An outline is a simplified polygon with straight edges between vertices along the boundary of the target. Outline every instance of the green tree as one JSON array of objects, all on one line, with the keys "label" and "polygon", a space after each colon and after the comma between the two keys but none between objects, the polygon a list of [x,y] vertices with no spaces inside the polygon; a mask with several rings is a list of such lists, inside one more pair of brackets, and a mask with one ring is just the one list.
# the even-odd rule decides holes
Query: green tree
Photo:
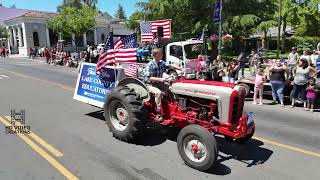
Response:
[{"label": "green tree", "polygon": [[98,3],[98,0],[63,0],[63,3],[57,7],[57,11],[60,12],[62,8],[67,7],[82,8],[80,7],[84,4],[86,4],[91,7],[96,8],[96,4]]},{"label": "green tree", "polygon": [[80,9],[73,7],[66,7],[62,8],[60,13],[58,16],[54,17],[48,21],[48,26],[55,31],[61,33],[65,36],[69,36],[70,37],[73,33],[75,36],[79,36],[83,34],[83,33],[96,26],[96,21],[95,19],[97,15],[97,10],[91,7],[86,4],[83,4]]},{"label": "green tree", "polygon": [[126,14],[125,16],[125,12],[122,6],[119,4],[118,7],[118,9],[115,15],[116,18],[123,20],[127,19]]},{"label": "green tree", "polygon": [[300,20],[299,27],[298,25],[297,31],[297,35],[304,36],[311,36],[309,37],[319,36],[320,16],[319,10],[318,9],[318,5],[320,2],[320,0],[312,0],[314,1],[310,1],[310,3],[306,2],[302,5],[299,6],[299,9],[298,13]]},{"label": "green tree", "polygon": [[1,27],[0,25],[0,38],[8,38],[9,36],[8,30],[4,27]]},{"label": "green tree", "polygon": [[[203,28],[208,29],[207,34],[218,33],[218,24],[212,21],[213,5],[217,0],[173,0],[149,0],[148,2],[138,3],[140,9],[137,13],[133,14],[133,18],[129,18],[129,24],[137,25],[137,19],[142,20],[168,19],[172,19],[172,31],[174,36],[184,37],[184,38],[192,36],[201,32]],[[275,0],[223,0],[223,31],[232,34],[237,41],[249,36],[258,29],[266,29],[273,24],[272,20],[276,9]],[[242,45],[237,45],[236,49]]]}]

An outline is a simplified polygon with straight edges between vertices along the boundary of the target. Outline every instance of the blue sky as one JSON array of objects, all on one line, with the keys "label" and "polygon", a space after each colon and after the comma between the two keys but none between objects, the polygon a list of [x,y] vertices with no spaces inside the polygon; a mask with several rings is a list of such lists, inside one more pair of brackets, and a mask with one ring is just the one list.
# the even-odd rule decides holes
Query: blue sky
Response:
[{"label": "blue sky", "polygon": [[[0,0],[0,3],[7,7],[13,5],[20,9],[30,9],[34,10],[51,11],[55,12],[56,11],[56,7],[64,1],[62,0]],[[129,16],[138,8],[134,5],[138,2],[148,1],[146,0],[98,0],[98,5],[99,9],[103,12],[107,12],[111,15],[114,16],[115,13],[118,7],[118,4],[121,4],[124,8],[127,17],[128,16]]]}]

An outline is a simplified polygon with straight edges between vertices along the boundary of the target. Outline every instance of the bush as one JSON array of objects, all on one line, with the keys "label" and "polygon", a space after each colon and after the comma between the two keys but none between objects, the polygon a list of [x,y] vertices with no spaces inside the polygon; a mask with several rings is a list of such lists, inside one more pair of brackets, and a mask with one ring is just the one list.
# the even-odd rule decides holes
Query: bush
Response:
[{"label": "bush", "polygon": [[285,51],[290,51],[292,46],[297,47],[298,53],[302,53],[303,50],[310,52],[315,49],[318,43],[319,41],[320,43],[320,37],[305,37],[297,36],[293,36],[291,37],[286,39],[285,46]]}]

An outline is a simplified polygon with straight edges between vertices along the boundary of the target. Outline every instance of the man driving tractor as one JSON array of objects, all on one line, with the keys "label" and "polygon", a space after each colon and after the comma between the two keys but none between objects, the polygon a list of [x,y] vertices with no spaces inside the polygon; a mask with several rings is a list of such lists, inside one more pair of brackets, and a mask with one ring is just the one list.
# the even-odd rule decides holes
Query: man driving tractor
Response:
[{"label": "man driving tractor", "polygon": [[145,79],[149,92],[155,95],[155,100],[157,108],[157,116],[158,122],[164,121],[160,113],[161,105],[161,100],[163,95],[162,91],[163,93],[167,88],[167,87],[164,83],[164,82],[166,78],[163,78],[163,73],[165,73],[168,68],[173,68],[177,70],[180,70],[185,71],[185,69],[173,64],[169,64],[166,62],[162,60],[163,56],[163,53],[161,48],[156,48],[152,50],[152,54],[153,60],[148,63],[145,70]]}]

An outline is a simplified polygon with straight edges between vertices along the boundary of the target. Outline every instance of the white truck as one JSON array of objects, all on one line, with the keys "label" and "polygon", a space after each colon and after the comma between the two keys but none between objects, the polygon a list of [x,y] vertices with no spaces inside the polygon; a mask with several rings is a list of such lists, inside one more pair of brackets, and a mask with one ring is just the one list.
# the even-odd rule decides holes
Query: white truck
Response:
[{"label": "white truck", "polygon": [[[164,55],[164,60],[170,64],[175,64],[184,68],[188,68],[195,69],[201,65],[204,66],[204,62],[200,63],[198,59],[198,56],[204,52],[206,51],[203,48],[203,42],[199,40],[194,39],[190,39],[190,40],[175,42],[170,43],[164,46],[163,45]],[[176,75],[179,73],[174,70],[170,70],[169,69],[168,74]]]}]

